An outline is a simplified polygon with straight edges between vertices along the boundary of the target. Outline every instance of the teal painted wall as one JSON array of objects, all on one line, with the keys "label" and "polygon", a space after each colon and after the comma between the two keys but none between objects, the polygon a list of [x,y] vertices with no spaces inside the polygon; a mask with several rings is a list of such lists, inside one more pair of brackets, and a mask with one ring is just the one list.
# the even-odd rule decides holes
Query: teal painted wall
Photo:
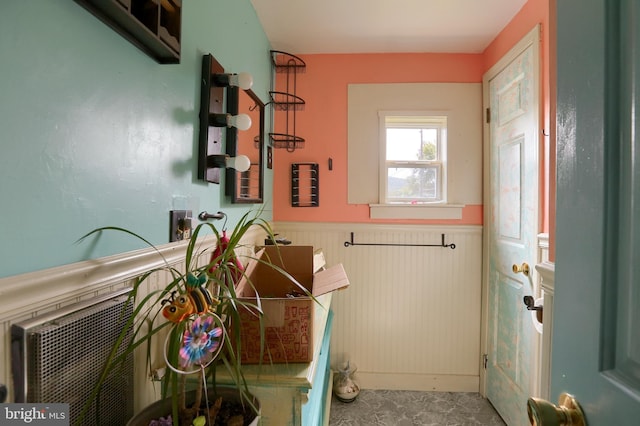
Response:
[{"label": "teal painted wall", "polygon": [[[169,211],[175,208],[214,211],[223,210],[229,215],[230,227],[246,211],[260,206],[232,205],[224,195],[224,187],[196,181],[200,67],[202,54],[212,53],[228,71],[250,71],[254,77],[254,90],[266,103],[270,77],[269,43],[249,0],[183,0],[181,64],[160,65],[72,0],[11,0],[4,2],[0,16],[0,193],[0,278],[139,248],[139,243],[122,235],[103,237],[96,246],[74,243],[80,236],[97,227],[111,225],[128,227],[158,245],[168,242]],[[272,178],[270,170],[265,170],[265,219],[271,219]]]}]

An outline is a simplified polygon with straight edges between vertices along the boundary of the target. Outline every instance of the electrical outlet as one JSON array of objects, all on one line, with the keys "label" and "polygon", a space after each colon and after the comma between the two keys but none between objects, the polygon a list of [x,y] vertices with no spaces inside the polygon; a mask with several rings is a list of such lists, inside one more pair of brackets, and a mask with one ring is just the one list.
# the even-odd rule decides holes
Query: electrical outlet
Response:
[{"label": "electrical outlet", "polygon": [[192,210],[170,210],[170,242],[185,240],[191,238],[191,232]]}]

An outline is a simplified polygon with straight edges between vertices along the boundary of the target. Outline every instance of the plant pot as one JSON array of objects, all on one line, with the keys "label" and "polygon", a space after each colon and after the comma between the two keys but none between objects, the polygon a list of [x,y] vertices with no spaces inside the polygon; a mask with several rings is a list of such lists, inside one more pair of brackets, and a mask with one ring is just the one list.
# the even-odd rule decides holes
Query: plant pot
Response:
[{"label": "plant pot", "polygon": [[[172,401],[170,397],[165,399],[155,402],[145,408],[133,417],[127,422],[127,426],[148,426],[150,421],[158,419],[162,417],[167,417],[171,412],[171,407]],[[240,396],[237,389],[232,387],[217,386],[217,395],[223,398],[223,401],[232,401],[241,405]],[[248,426],[257,426],[259,421],[260,404],[255,396],[249,395],[252,400],[253,405],[257,408],[259,414],[255,414],[248,423]],[[194,403],[196,393],[195,390],[186,392],[186,402],[188,406]],[[213,389],[209,387],[208,391],[210,402],[213,400]]]}]

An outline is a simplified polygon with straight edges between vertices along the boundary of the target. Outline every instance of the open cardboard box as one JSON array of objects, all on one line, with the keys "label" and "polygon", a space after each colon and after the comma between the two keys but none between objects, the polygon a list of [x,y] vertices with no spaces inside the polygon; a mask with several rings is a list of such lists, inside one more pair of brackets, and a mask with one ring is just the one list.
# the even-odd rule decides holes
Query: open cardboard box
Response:
[{"label": "open cardboard box", "polygon": [[[237,296],[245,302],[262,307],[265,340],[264,344],[263,363],[282,363],[311,362],[314,353],[313,340],[313,326],[314,310],[317,306],[317,301],[307,295],[278,270],[253,259],[247,266],[245,275],[236,287]],[[313,263],[323,262],[323,257],[315,254],[312,246],[267,246],[258,252],[256,257],[278,266],[292,276],[315,297],[349,286],[349,281],[341,263],[320,271]],[[249,308],[242,308],[240,312],[241,321],[242,363],[253,364],[260,363],[261,321]],[[256,291],[259,296],[259,303],[256,297]]]}]

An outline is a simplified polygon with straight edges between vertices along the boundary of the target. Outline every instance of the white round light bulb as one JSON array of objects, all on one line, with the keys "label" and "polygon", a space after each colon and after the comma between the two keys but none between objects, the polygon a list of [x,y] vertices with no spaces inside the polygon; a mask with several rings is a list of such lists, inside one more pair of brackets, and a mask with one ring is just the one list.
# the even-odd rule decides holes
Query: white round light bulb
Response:
[{"label": "white round light bulb", "polygon": [[228,126],[232,126],[237,128],[239,130],[248,130],[252,124],[250,115],[244,114],[238,114],[240,115],[232,116],[228,116]]},{"label": "white round light bulb", "polygon": [[245,155],[239,155],[235,157],[227,157],[226,164],[227,168],[232,168],[240,172],[244,172],[248,170],[251,166],[250,159]]},{"label": "white round light bulb", "polygon": [[229,80],[231,86],[236,86],[244,90],[247,90],[251,88],[253,84],[253,78],[251,74],[246,72],[242,72],[240,73],[231,75]]}]

